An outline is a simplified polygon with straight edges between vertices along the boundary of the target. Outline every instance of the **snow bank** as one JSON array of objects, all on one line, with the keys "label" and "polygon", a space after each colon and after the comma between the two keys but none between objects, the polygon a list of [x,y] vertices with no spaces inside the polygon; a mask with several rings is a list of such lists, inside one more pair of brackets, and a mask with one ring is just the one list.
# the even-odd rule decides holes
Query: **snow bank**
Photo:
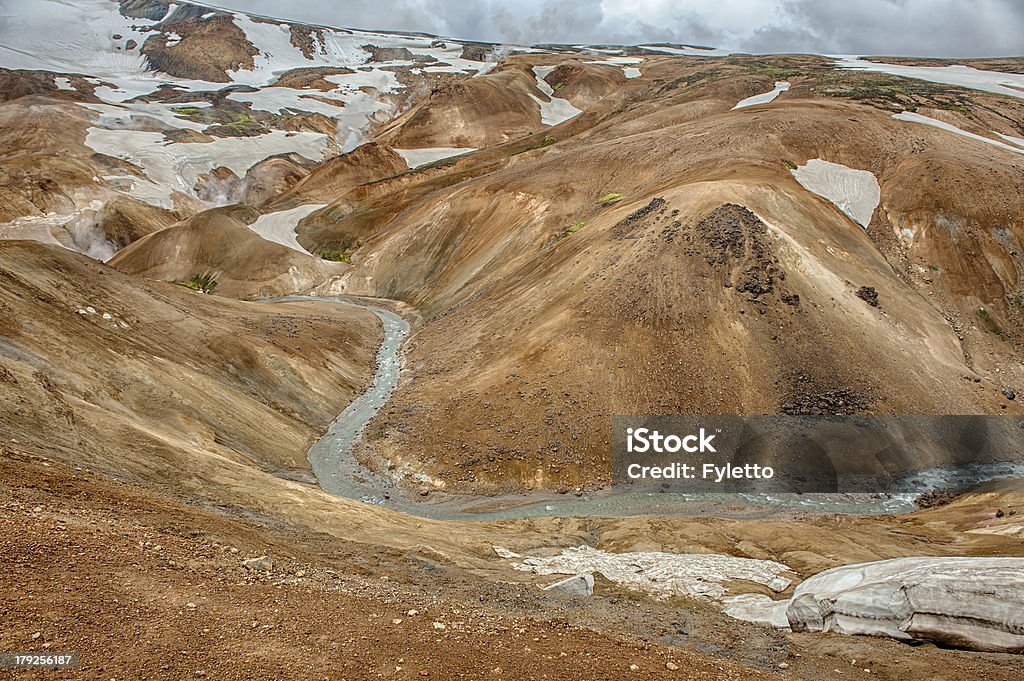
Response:
[{"label": "snow bank", "polygon": [[[87,74],[113,86],[99,86],[96,91],[98,98],[110,103],[120,103],[155,91],[166,83],[190,92],[221,90],[225,84],[178,78],[162,73],[148,71],[148,61],[140,50],[146,40],[160,31],[160,22],[122,16],[115,0],[18,0],[4,4],[3,35],[0,44],[0,67]],[[271,85],[284,73],[297,68],[324,67],[358,68],[366,65],[372,57],[363,45],[406,48],[415,55],[439,60],[423,68],[429,72],[461,73],[481,71],[481,64],[461,58],[462,43],[446,41],[444,47],[430,47],[436,40],[428,36],[412,36],[322,27],[313,36],[313,49],[308,57],[291,42],[290,24],[259,21],[239,11],[231,17],[258,51],[252,68],[229,72],[232,83],[261,88]],[[413,66],[413,62],[389,62],[375,65],[369,71],[384,73],[393,80],[395,74],[381,69],[400,65]],[[182,36],[164,30],[168,45],[178,44]]]},{"label": "snow bank", "polygon": [[737,600],[725,612],[739,619],[781,625],[778,615],[784,604],[787,624],[795,632],[832,632],[889,637],[907,641],[928,641],[972,650],[1017,653],[1024,652],[1024,558],[916,557],[845,566],[825,571],[806,580],[796,588],[790,600],[778,602],[765,598],[750,597]]},{"label": "snow bank", "polygon": [[733,107],[733,110],[744,108],[751,106],[770,103],[776,99],[781,92],[789,91],[790,83],[785,81],[780,81],[775,83],[774,89],[768,92],[746,98]]},{"label": "snow bank", "polygon": [[631,79],[637,78],[642,75],[641,70],[635,66],[644,62],[644,58],[619,56],[597,61],[590,61],[584,62],[585,64],[600,65],[607,65],[621,67],[626,78]]},{"label": "snow bank", "polygon": [[[3,30],[0,42],[0,66],[7,68],[85,74],[110,84],[95,88],[97,97],[107,102],[116,103],[153,92],[163,84],[170,83],[189,91],[218,89],[224,85],[176,78],[147,71],[148,63],[139,48],[151,34],[158,22],[124,17],[119,13],[119,4],[111,0],[26,0],[3,3]],[[137,46],[129,51],[128,45],[132,40]]]},{"label": "snow bank", "polygon": [[600,573],[609,580],[635,590],[651,593],[660,597],[690,596],[720,599],[727,594],[726,583],[736,580],[745,580],[766,586],[776,592],[784,591],[791,581],[782,574],[790,571],[788,567],[777,562],[711,554],[675,554],[658,552],[611,553],[585,546],[564,549],[560,555],[548,557],[525,557],[497,546],[494,551],[503,558],[522,561],[513,565],[514,569],[541,575],[579,575]]},{"label": "snow bank", "polygon": [[867,227],[875,210],[880,202],[880,187],[873,173],[868,171],[852,169],[842,165],[828,162],[818,159],[811,159],[807,164],[792,171],[795,178],[804,188],[830,201],[852,219],[863,227]]},{"label": "snow bank", "polygon": [[449,148],[439,147],[437,148],[405,149],[395,149],[394,151],[403,157],[408,167],[412,169],[426,165],[447,158],[455,157],[476,151],[476,148]]},{"label": "snow bank", "polygon": [[842,68],[882,73],[932,82],[985,91],[1024,99],[1024,74],[1016,74],[976,69],[961,65],[941,67],[906,66],[872,62],[851,56],[839,56],[837,60],[837,67]]},{"label": "snow bank", "polygon": [[566,100],[555,96],[554,90],[544,79],[554,71],[556,67],[533,67],[538,89],[547,96],[548,101],[531,94],[531,97],[540,105],[542,125],[554,126],[571,119],[583,112]]},{"label": "snow bank", "polygon": [[286,246],[302,253],[311,255],[296,239],[296,227],[301,220],[326,206],[326,204],[317,204],[315,205],[305,205],[294,209],[267,214],[262,216],[254,223],[250,225],[250,229],[266,240]]},{"label": "snow bank", "polygon": [[[997,140],[973,133],[971,133],[949,123],[915,113],[911,112],[903,112],[899,114],[894,114],[893,117],[899,120],[927,125],[941,129],[1003,149],[1016,153],[1024,154],[1024,148],[1005,143]],[[1003,137],[1013,141],[1019,138],[1007,138],[1007,136],[1001,135]]]},{"label": "snow bank", "polygon": [[163,133],[132,130],[113,130],[90,128],[85,141],[87,146],[97,152],[127,161],[142,168],[148,181],[126,176],[107,176],[107,180],[129,182],[131,187],[117,187],[122,191],[153,205],[168,208],[173,206],[172,195],[176,192],[192,195],[199,177],[217,167],[227,167],[241,178],[255,164],[271,156],[286,153],[296,153],[315,161],[322,161],[328,150],[328,137],[324,134],[304,132],[294,133],[276,130],[262,136],[218,138],[209,143],[167,143]]},{"label": "snow bank", "polygon": [[275,114],[285,114],[306,112],[311,113],[318,113],[333,119],[341,114],[345,101],[329,92],[282,87],[268,87],[254,92],[234,92],[226,96],[230,100],[249,103],[253,111],[263,111]]},{"label": "snow bank", "polygon": [[704,49],[688,46],[676,47],[647,45],[643,45],[638,47],[645,50],[680,56],[726,57],[733,53],[726,50],[716,49]]},{"label": "snow bank", "polygon": [[207,108],[211,106],[208,102],[189,103],[189,105],[135,102],[130,104],[116,105],[96,103],[82,103],[81,106],[96,112],[102,116],[96,121],[96,127],[112,129],[132,129],[134,120],[140,117],[150,118],[158,120],[169,128],[188,129],[201,132],[207,128],[208,124],[195,122],[180,116],[175,110],[186,106],[192,108]]},{"label": "snow bank", "polygon": [[1005,140],[1019,147],[1024,148],[1024,138],[1017,137],[1000,133],[995,133]]}]

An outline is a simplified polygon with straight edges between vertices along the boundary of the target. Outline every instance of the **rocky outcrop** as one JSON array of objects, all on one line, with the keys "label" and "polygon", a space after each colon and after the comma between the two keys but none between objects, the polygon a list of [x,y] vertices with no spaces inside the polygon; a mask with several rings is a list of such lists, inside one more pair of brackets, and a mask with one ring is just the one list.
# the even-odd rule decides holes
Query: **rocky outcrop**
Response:
[{"label": "rocky outcrop", "polygon": [[484,62],[493,59],[496,45],[483,43],[465,43],[463,47],[461,58],[472,61]]},{"label": "rocky outcrop", "polygon": [[[228,83],[232,81],[227,72],[253,68],[253,59],[260,53],[249,41],[243,30],[236,25],[230,15],[221,14],[205,19],[192,18],[182,19],[177,13],[162,25],[169,33],[157,33],[147,39],[142,48],[151,69],[182,78]],[[168,37],[172,33],[179,38],[173,40]]]},{"label": "rocky outcrop", "polygon": [[157,21],[164,19],[169,11],[169,2],[166,0],[121,0],[120,5],[120,13],[124,16],[133,18],[146,19]]},{"label": "rocky outcrop", "polygon": [[371,62],[410,61],[414,60],[414,56],[408,48],[402,47],[382,47],[371,45],[364,45],[363,49],[367,51],[371,54]]}]

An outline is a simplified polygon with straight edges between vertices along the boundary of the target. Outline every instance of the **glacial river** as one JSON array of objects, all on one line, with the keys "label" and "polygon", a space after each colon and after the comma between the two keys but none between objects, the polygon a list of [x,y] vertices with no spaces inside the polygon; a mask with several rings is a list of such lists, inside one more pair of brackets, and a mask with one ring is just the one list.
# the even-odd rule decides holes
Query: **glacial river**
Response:
[{"label": "glacial river", "polygon": [[[383,324],[384,338],[376,356],[376,371],[371,385],[338,416],[323,437],[308,451],[308,459],[321,487],[332,494],[430,519],[494,521],[531,517],[605,516],[610,517],[661,515],[754,518],[790,513],[829,513],[868,515],[903,513],[915,510],[916,493],[889,495],[853,494],[688,494],[642,492],[607,489],[578,496],[538,492],[492,497],[432,494],[428,500],[413,500],[393,479],[368,470],[352,454],[369,422],[389,400],[399,384],[402,362],[401,349],[411,330],[409,322],[391,311],[339,297],[289,296],[272,302],[316,301],[356,307],[372,312]],[[963,488],[993,479],[1007,477],[1024,478],[1024,463],[980,464],[961,469],[935,469],[919,472],[914,489],[945,489],[956,486]]]}]

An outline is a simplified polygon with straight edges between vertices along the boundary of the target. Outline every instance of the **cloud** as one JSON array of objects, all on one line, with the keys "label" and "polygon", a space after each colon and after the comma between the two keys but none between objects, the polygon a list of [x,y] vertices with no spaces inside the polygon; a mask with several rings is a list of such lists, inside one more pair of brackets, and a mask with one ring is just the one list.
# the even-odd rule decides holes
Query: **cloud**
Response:
[{"label": "cloud", "polygon": [[1007,56],[1024,54],[1024,4],[1018,0],[707,0],[435,0],[399,0],[371,3],[360,0],[220,0],[219,4],[246,11],[339,26],[425,32],[457,38],[525,44],[554,43],[607,43],[636,44],[655,41],[710,45],[739,51],[843,53],[961,57],[978,56]]},{"label": "cloud", "polygon": [[1017,0],[974,0],[968,3],[957,0],[869,0],[858,2],[846,0],[785,0],[779,5],[781,20],[756,29],[745,43],[751,51],[806,51],[824,53],[848,53],[961,57],[984,56],[1017,56],[1024,52],[1024,5]]}]

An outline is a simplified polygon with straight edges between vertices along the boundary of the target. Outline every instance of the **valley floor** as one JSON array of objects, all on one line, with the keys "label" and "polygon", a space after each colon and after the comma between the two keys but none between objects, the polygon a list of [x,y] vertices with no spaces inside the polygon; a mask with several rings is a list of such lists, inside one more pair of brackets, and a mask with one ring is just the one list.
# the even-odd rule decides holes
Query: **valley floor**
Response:
[{"label": "valley floor", "polygon": [[[194,498],[168,498],[158,490],[6,449],[0,476],[0,549],[5,577],[0,584],[0,649],[81,652],[82,678],[181,679],[297,679],[440,678],[582,679],[665,678],[707,679],[802,678],[957,678],[1020,679],[1017,656],[959,653],[868,638],[779,634],[727,619],[706,604],[691,601],[655,602],[612,590],[588,600],[543,594],[531,585],[492,582],[429,559],[428,551],[406,551],[349,542],[299,529],[270,518]],[[246,567],[245,560],[266,555],[273,561],[269,571]],[[45,678],[39,673],[18,673],[17,678]]]}]

